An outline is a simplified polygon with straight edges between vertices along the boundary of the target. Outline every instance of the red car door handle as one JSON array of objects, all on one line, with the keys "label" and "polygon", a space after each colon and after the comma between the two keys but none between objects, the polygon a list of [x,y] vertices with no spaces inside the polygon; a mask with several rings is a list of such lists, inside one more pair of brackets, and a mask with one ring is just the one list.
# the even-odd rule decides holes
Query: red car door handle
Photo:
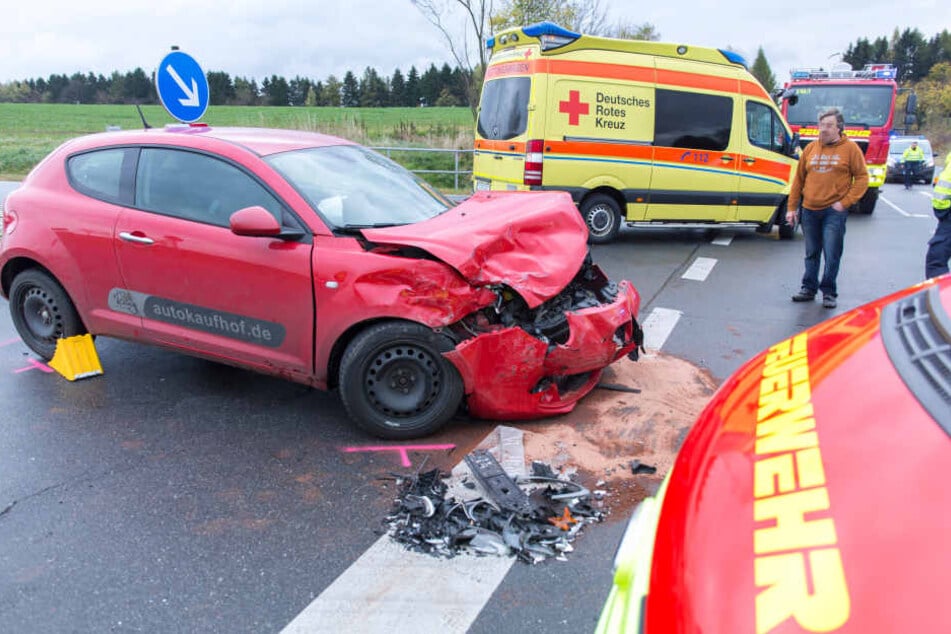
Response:
[{"label": "red car door handle", "polygon": [[142,236],[138,236],[128,232],[120,232],[119,237],[123,240],[140,244],[153,244],[155,241],[150,238]]},{"label": "red car door handle", "polygon": [[744,163],[749,164],[754,164],[756,161],[756,159],[751,157],[747,157],[743,159]]}]

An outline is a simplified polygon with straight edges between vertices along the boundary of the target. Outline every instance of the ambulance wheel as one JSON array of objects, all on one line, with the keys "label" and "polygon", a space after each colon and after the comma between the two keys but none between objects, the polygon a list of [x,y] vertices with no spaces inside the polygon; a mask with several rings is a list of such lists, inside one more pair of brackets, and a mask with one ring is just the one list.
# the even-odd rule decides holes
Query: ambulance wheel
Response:
[{"label": "ambulance wheel", "polygon": [[448,422],[457,411],[462,401],[464,390],[462,380],[457,370],[440,352],[452,350],[454,345],[448,338],[421,325],[409,322],[388,322],[375,325],[357,335],[348,347],[341,360],[339,376],[339,391],[346,410],[355,423],[369,433],[382,438],[398,440],[421,437],[434,432]]},{"label": "ambulance wheel", "polygon": [[13,281],[10,290],[10,309],[15,328],[26,345],[42,358],[48,361],[52,359],[56,350],[58,339],[87,333],[71,300],[60,284],[45,272],[35,269],[28,269],[18,274]]},{"label": "ambulance wheel", "polygon": [[583,200],[580,210],[589,234],[588,242],[595,244],[603,244],[613,242],[618,235],[621,223],[621,211],[615,199],[605,194],[593,194]]}]

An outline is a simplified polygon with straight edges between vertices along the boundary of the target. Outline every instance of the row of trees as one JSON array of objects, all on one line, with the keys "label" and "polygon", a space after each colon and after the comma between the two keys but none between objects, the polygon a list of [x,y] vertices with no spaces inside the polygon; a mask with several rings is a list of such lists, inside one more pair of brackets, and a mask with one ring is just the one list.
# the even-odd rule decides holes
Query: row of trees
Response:
[{"label": "row of trees", "polygon": [[854,69],[859,69],[868,63],[891,63],[898,67],[900,82],[916,82],[925,79],[935,65],[944,62],[951,63],[951,34],[946,28],[928,40],[918,29],[906,29],[900,32],[896,27],[890,39],[882,36],[872,41],[866,38],[860,38],[849,45],[842,57],[843,61],[849,63]]},{"label": "row of trees", "polygon": [[[454,106],[468,105],[466,90],[467,79],[462,68],[451,68],[447,62],[440,70],[433,64],[422,75],[412,66],[405,76],[399,68],[389,77],[380,75],[377,70],[367,67],[359,78],[350,70],[340,80],[332,74],[323,80],[314,80],[297,76],[289,80],[277,74],[264,79],[259,85],[255,79],[234,76],[222,71],[209,71],[207,75],[211,105],[264,105],[374,107],[431,105]],[[110,76],[76,73],[70,76],[64,74],[0,84],[0,102],[33,103],[141,104],[158,103],[158,98],[152,79],[140,68],[123,74],[115,70]]]}]

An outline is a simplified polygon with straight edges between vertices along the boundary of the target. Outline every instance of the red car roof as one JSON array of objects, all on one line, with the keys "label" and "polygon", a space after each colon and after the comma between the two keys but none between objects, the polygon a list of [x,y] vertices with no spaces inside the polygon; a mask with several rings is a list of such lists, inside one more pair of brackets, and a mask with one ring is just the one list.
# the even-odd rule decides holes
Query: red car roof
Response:
[{"label": "red car roof", "polygon": [[308,131],[266,128],[221,127],[182,124],[144,130],[129,130],[101,133],[80,137],[67,143],[69,151],[74,151],[107,145],[138,144],[138,143],[176,145],[188,147],[202,147],[201,139],[212,139],[242,147],[262,156],[298,149],[344,145],[354,145],[353,142],[337,137]]}]

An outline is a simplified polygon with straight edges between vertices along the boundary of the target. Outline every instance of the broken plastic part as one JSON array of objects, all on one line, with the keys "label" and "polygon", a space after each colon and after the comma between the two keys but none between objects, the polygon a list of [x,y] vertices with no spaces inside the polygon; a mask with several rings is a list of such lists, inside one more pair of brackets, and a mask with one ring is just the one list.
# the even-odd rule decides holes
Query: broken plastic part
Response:
[{"label": "broken plastic part", "polygon": [[501,509],[522,514],[530,514],[533,507],[528,497],[501,467],[492,454],[485,450],[476,450],[466,456],[465,460],[473,474],[483,487],[487,496],[493,500]]},{"label": "broken plastic part", "polygon": [[633,474],[652,474],[656,472],[656,467],[651,465],[643,464],[637,459],[631,461],[630,465]]},{"label": "broken plastic part", "polygon": [[586,497],[590,495],[590,491],[579,484],[570,481],[554,478],[539,476],[527,476],[518,479],[518,483],[543,483],[556,484],[571,490],[549,496],[553,500],[562,500]]}]

